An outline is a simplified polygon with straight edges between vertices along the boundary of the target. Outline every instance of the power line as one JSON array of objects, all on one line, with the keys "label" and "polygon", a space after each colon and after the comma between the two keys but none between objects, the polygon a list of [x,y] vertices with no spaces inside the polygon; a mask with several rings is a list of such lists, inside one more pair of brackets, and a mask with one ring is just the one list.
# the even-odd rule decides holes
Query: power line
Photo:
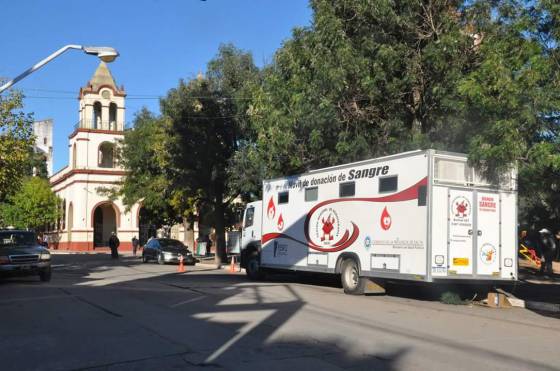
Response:
[{"label": "power line", "polygon": [[[77,92],[73,91],[59,90],[44,89],[34,88],[29,88],[21,90],[25,91],[29,91],[50,93],[63,94],[71,94],[75,96],[71,97],[49,96],[43,96],[25,95],[26,98],[33,98],[46,99],[50,98],[57,99],[73,99],[77,96]],[[166,95],[150,94],[127,94],[127,99],[145,100],[156,99],[161,99],[166,97]],[[189,96],[189,98],[196,99],[202,99],[243,100],[253,100],[253,97],[226,97],[204,96]]]}]

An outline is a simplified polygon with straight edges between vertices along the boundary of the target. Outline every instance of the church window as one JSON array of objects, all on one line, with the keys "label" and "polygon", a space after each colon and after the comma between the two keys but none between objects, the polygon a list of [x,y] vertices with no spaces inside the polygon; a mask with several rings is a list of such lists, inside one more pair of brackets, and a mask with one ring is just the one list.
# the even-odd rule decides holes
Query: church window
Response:
[{"label": "church window", "polygon": [[104,142],[99,146],[98,157],[98,166],[105,168],[110,168],[114,167],[114,144],[108,142]]},{"label": "church window", "polygon": [[102,107],[100,102],[96,101],[93,106],[93,123],[92,127],[95,129],[101,129],[102,127]]},{"label": "church window", "polygon": [[117,116],[117,106],[115,103],[111,103],[109,106],[109,129],[112,130],[117,130],[117,124],[116,126]]}]

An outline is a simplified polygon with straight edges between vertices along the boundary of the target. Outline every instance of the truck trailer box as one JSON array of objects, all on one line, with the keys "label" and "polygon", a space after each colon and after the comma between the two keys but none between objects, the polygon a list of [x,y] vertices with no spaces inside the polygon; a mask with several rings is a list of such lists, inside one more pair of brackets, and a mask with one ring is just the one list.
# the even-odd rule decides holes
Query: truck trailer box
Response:
[{"label": "truck trailer box", "polygon": [[[287,270],[350,274],[364,277],[434,282],[443,280],[508,281],[517,280],[517,198],[515,169],[503,175],[493,182],[487,181],[467,163],[467,155],[431,150],[409,152],[317,170],[303,174],[263,181],[263,200],[249,204],[245,211],[242,239],[242,264],[250,270],[271,268]],[[345,261],[355,262],[353,271],[345,273]]]}]

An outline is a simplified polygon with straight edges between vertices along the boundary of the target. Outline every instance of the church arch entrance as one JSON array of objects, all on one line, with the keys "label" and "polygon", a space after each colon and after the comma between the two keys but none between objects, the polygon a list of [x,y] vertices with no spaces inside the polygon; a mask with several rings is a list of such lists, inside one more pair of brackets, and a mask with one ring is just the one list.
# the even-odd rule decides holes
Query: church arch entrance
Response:
[{"label": "church arch entrance", "polygon": [[117,232],[117,215],[116,208],[110,203],[104,203],[95,207],[93,214],[94,243],[94,247],[108,246],[108,242],[112,232]]}]

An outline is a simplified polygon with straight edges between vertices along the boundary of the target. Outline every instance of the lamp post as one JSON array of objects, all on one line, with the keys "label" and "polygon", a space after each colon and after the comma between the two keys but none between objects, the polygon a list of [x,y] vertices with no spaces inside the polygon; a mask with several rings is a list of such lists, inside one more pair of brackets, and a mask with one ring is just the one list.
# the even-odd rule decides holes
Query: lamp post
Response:
[{"label": "lamp post", "polygon": [[86,54],[95,55],[103,61],[109,63],[115,60],[120,55],[113,47],[109,47],[85,46],[69,44],[53,53],[10,81],[9,81],[0,87],[0,94],[25,77],[39,69],[49,62],[70,49],[76,49],[84,51]]}]

